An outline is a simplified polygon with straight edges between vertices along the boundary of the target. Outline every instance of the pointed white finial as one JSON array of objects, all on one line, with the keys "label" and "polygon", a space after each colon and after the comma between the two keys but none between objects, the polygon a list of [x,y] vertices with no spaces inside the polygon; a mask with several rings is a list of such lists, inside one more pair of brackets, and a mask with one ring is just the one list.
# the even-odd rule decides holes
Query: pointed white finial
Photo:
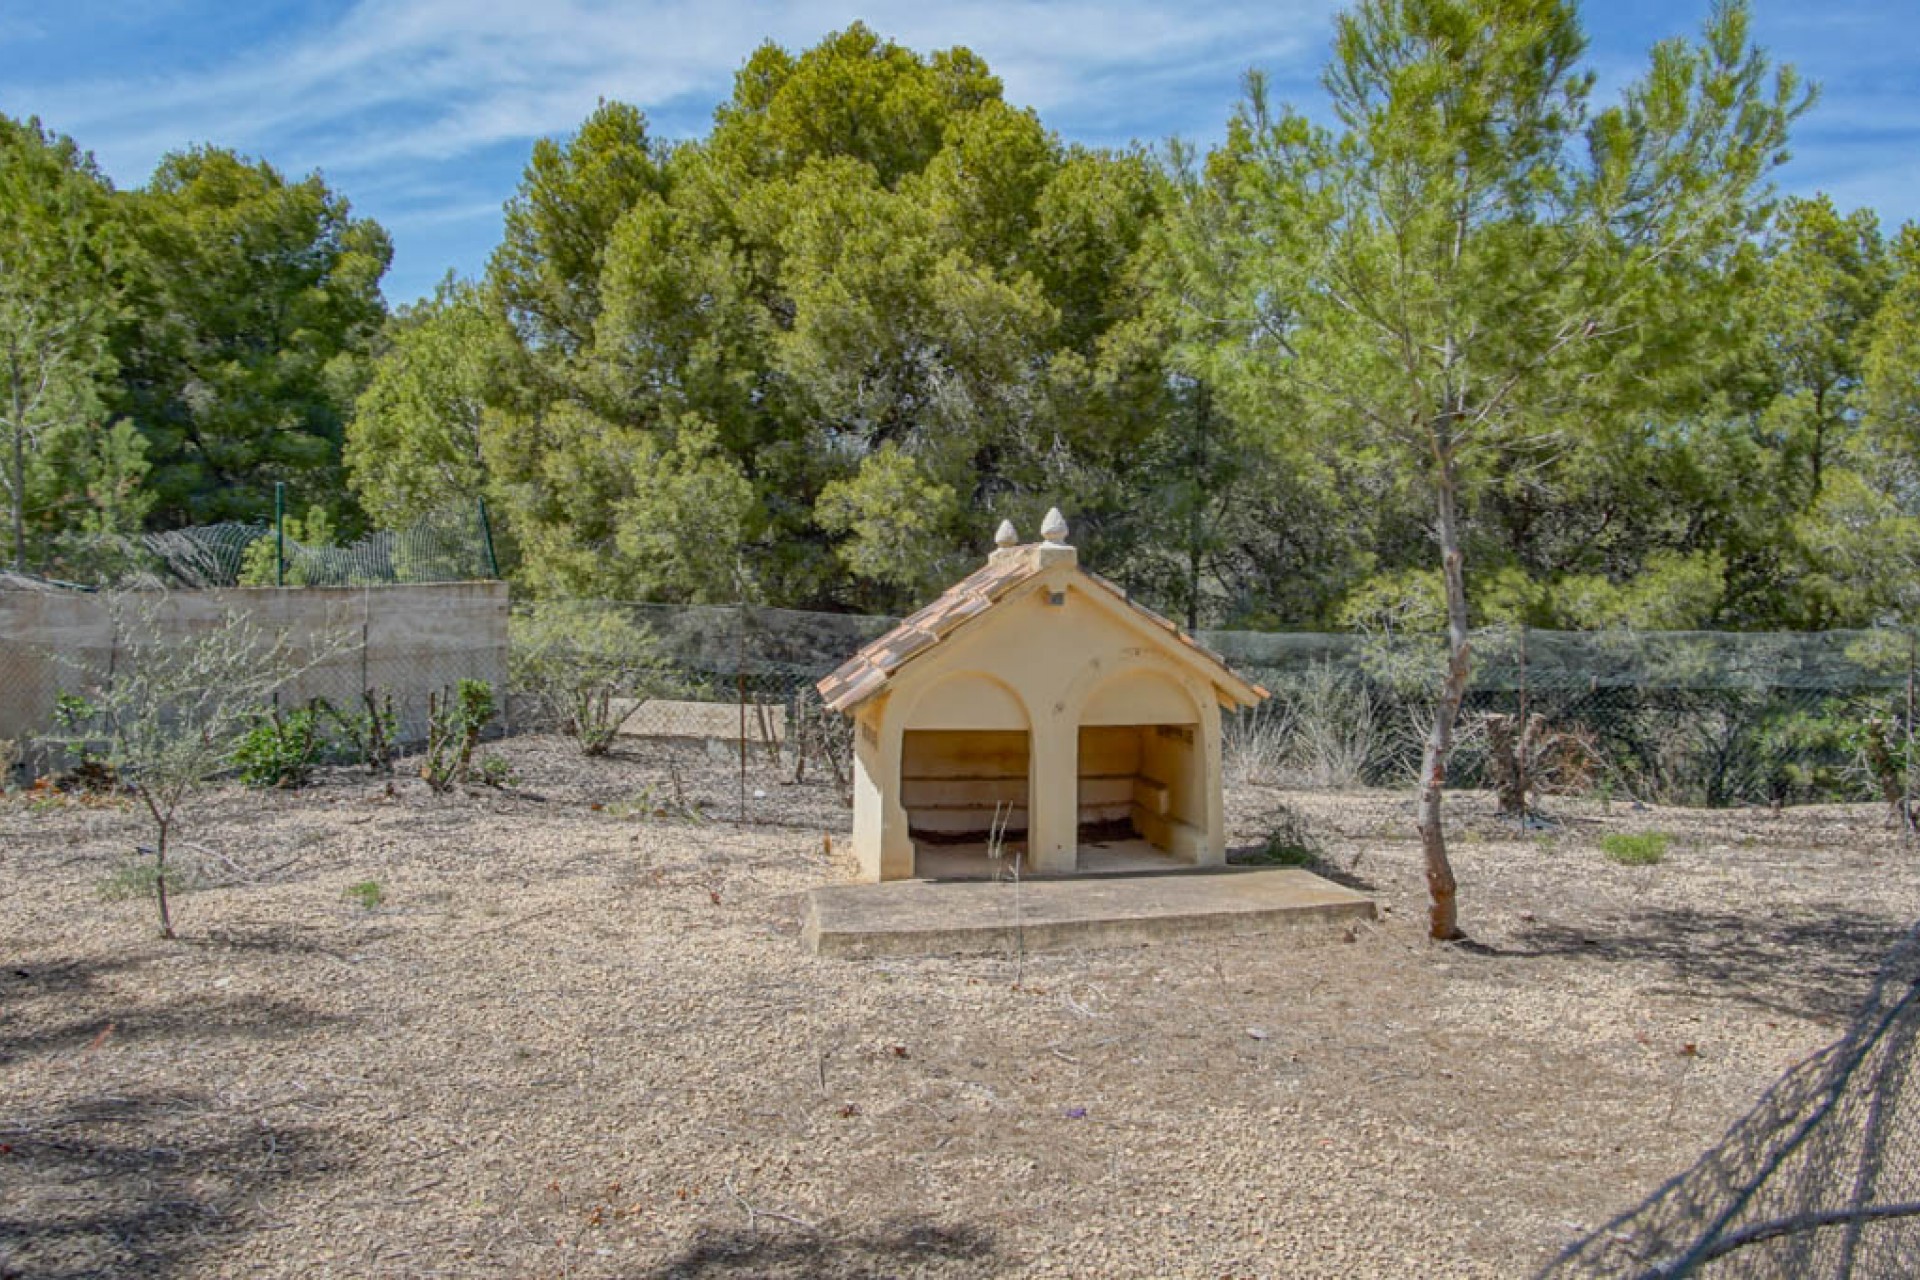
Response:
[{"label": "pointed white finial", "polygon": [[997,546],[1004,549],[1018,545],[1018,534],[1010,519],[1003,519],[996,532],[994,541]]},{"label": "pointed white finial", "polygon": [[1068,528],[1065,518],[1057,507],[1049,509],[1041,526],[1041,533],[1046,542],[1053,545],[1063,545],[1068,535]]}]

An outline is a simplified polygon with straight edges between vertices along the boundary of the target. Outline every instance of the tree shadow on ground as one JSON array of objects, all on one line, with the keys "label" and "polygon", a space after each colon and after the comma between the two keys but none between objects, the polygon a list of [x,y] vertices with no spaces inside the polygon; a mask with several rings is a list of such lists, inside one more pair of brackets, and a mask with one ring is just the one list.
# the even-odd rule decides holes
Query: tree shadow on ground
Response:
[{"label": "tree shadow on ground", "polygon": [[1772,1012],[1840,1025],[1851,1018],[1880,966],[1911,926],[1892,918],[1839,909],[1806,918],[1780,919],[1680,908],[1646,907],[1621,920],[1578,926],[1534,922],[1523,927],[1516,947],[1473,946],[1476,953],[1500,957],[1562,956],[1609,962],[1652,964],[1661,967],[1674,985],[1708,992]]},{"label": "tree shadow on ground", "polygon": [[314,1178],[340,1166],[317,1131],[266,1125],[257,1117],[211,1111],[202,1096],[187,1094],[117,1094],[75,1100],[40,1116],[0,1118],[0,1178],[9,1190],[0,1204],[0,1279],[75,1280],[79,1277],[156,1277],[191,1273],[202,1250],[251,1230],[252,1206],[284,1185]]},{"label": "tree shadow on ground", "polygon": [[0,1035],[0,1066],[29,1055],[48,1055],[96,1044],[139,1042],[165,1038],[201,1039],[222,1038],[274,1039],[353,1021],[350,1017],[322,1012],[300,1002],[245,995],[233,998],[184,998],[163,1003],[133,1004],[45,1024],[21,1018],[16,1005],[7,1022],[18,1029]]},{"label": "tree shadow on ground", "polygon": [[120,956],[111,958],[95,957],[57,959],[7,965],[0,969],[0,1001],[15,1003],[32,998],[50,998],[69,999],[94,991],[102,978],[144,965],[144,958]]},{"label": "tree shadow on ground", "polygon": [[864,1280],[905,1275],[926,1276],[975,1276],[990,1271],[997,1255],[991,1234],[975,1228],[909,1220],[885,1223],[862,1233],[843,1235],[792,1228],[707,1230],[682,1254],[636,1276],[634,1280],[703,1280],[710,1277],[831,1277],[840,1280]]}]

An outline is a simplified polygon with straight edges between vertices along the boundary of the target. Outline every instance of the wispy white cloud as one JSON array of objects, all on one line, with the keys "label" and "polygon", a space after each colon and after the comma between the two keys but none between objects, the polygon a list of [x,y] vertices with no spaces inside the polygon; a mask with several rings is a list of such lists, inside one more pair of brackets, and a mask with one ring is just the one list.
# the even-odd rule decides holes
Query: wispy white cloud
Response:
[{"label": "wispy white cloud", "polygon": [[[598,0],[356,0],[333,20],[199,60],[192,72],[160,67],[135,75],[33,74],[0,87],[0,110],[35,113],[90,147],[121,183],[140,182],[165,151],[207,141],[263,156],[294,173],[319,168],[398,233],[397,296],[437,277],[449,255],[414,263],[435,229],[476,228],[481,208],[499,210],[532,138],[570,132],[601,97],[642,105],[666,134],[699,134],[738,68],[763,38],[800,50],[858,19],[919,51],[965,44],[987,59],[1016,103],[1033,106],[1072,139],[1102,143],[1217,131],[1243,71],[1257,63],[1271,68],[1283,86],[1305,75],[1320,60],[1335,0],[1239,0],[1193,9],[1167,0],[886,0],[858,7],[840,0],[652,0],[643,4]],[[470,245],[453,245],[455,259],[471,270],[479,253]]]},{"label": "wispy white cloud", "polygon": [[[122,50],[111,73],[82,69],[101,62],[21,58],[0,90],[0,111],[36,115],[90,147],[119,182],[139,183],[164,152],[192,142],[213,142],[265,157],[295,174],[317,168],[395,231],[400,253],[390,288],[397,298],[428,287],[450,261],[470,271],[483,259],[532,138],[568,133],[603,96],[640,104],[668,136],[702,133],[736,70],[762,38],[799,50],[857,19],[920,51],[962,44],[981,54],[1005,82],[1009,100],[1034,107],[1067,138],[1098,143],[1219,135],[1245,69],[1263,66],[1280,96],[1317,101],[1312,77],[1324,58],[1338,0],[1227,0],[1204,6],[1160,0],[877,0],[861,6],[834,0],[353,0],[333,13],[295,26],[255,23],[229,48],[210,36],[188,59]],[[1824,104],[1805,130],[1783,185],[1792,191],[1818,185],[1897,217],[1915,213],[1916,182],[1887,163],[1889,133],[1912,142],[1920,109],[1905,52],[1883,36],[1901,0],[1826,0],[1817,15],[1788,5],[1756,15],[1759,39],[1828,83]],[[1632,77],[1655,37],[1698,30],[1708,0],[1686,0],[1667,13],[1595,32],[1604,93]],[[26,18],[0,16],[0,37],[36,38],[63,21],[51,7]],[[195,16],[217,27],[203,2],[177,0],[167,22],[190,33]],[[1588,22],[1600,28],[1609,15],[1591,8]]]},{"label": "wispy white cloud", "polygon": [[918,49],[964,43],[979,50],[1005,79],[1011,98],[1046,111],[1071,105],[1084,120],[1106,107],[1127,107],[1129,72],[1165,78],[1232,58],[1227,84],[1252,60],[1309,56],[1325,33],[1326,0],[1271,5],[1229,4],[1194,13],[1163,3],[1068,0],[1058,3],[877,4],[861,8],[817,1],[792,5],[666,0],[640,7],[587,0],[513,0],[479,5],[439,0],[362,0],[336,22],[273,47],[244,50],[209,74],[157,74],[135,83],[77,80],[32,87],[39,112],[89,143],[112,168],[146,163],[187,140],[215,140],[265,152],[325,150],[325,168],[342,173],[406,158],[455,158],[475,148],[566,131],[601,97],[619,97],[657,110],[703,94],[702,110],[681,112],[695,128],[761,36],[799,48],[864,13],[875,28]]}]

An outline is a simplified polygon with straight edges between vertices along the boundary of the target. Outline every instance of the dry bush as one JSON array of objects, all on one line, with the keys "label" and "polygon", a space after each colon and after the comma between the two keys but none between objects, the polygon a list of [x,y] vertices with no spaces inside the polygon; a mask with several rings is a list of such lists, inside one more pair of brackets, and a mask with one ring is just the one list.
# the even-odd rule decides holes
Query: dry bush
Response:
[{"label": "dry bush", "polygon": [[1531,812],[1534,796],[1556,794],[1579,794],[1591,789],[1602,769],[1603,762],[1596,738],[1583,727],[1557,728],[1538,712],[1525,715],[1489,712],[1478,719],[1485,744],[1488,780],[1497,794],[1500,815],[1520,818]]},{"label": "dry bush", "polygon": [[1223,762],[1226,778],[1234,785],[1282,785],[1288,780],[1296,730],[1296,716],[1290,704],[1276,699],[1238,713],[1226,719],[1223,735]]},{"label": "dry bush", "polygon": [[1363,785],[1369,765],[1382,742],[1374,700],[1362,679],[1329,663],[1316,663],[1284,693],[1295,725],[1289,762],[1298,785],[1321,789],[1348,789]]}]

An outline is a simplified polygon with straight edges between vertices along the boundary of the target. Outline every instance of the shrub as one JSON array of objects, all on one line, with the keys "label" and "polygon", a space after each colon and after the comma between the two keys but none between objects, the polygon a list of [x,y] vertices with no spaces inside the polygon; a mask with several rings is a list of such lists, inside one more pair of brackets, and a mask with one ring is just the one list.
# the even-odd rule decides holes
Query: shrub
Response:
[{"label": "shrub", "polygon": [[343,737],[342,752],[352,762],[364,764],[371,773],[392,773],[394,756],[398,748],[399,723],[391,692],[369,689],[362,693],[364,712],[345,712],[323,699],[316,700],[315,706],[331,719]]},{"label": "shrub", "polygon": [[446,791],[466,780],[471,769],[473,754],[482,732],[496,712],[492,686],[483,680],[461,680],[456,688],[429,695],[428,740],[420,774],[433,791]]},{"label": "shrub", "polygon": [[1281,785],[1286,777],[1295,735],[1295,714],[1289,703],[1271,701],[1261,706],[1242,711],[1226,719],[1223,738],[1223,762],[1227,778],[1237,784]]},{"label": "shrub", "polygon": [[325,745],[315,709],[307,708],[282,715],[277,709],[257,719],[232,752],[231,762],[239,768],[242,782],[248,786],[298,789],[311,781],[313,769]]},{"label": "shrub", "polygon": [[1600,847],[1606,858],[1623,865],[1654,865],[1662,861],[1671,843],[1671,837],[1664,832],[1610,833],[1601,838]]},{"label": "shrub", "polygon": [[1540,794],[1577,794],[1590,788],[1601,769],[1601,756],[1594,736],[1582,727],[1563,729],[1549,725],[1545,716],[1535,712],[1523,718],[1516,714],[1486,713],[1479,719],[1486,741],[1488,774],[1497,795],[1500,815],[1519,819],[1533,812],[1532,799]]},{"label": "shrub", "polygon": [[1363,680],[1328,663],[1317,662],[1285,691],[1295,730],[1293,761],[1306,785],[1319,788],[1346,789],[1364,785],[1367,767],[1377,747],[1378,727],[1373,699]]},{"label": "shrub", "polygon": [[482,785],[498,789],[514,786],[518,780],[512,769],[511,763],[506,757],[496,754],[490,754],[480,758],[477,763],[477,779]]},{"label": "shrub", "polygon": [[533,699],[543,716],[576,741],[585,755],[603,755],[610,749],[631,700],[663,692],[670,686],[669,669],[651,632],[633,622],[623,610],[585,602],[543,601],[512,621],[510,633],[510,671],[515,690]]},{"label": "shrub", "polygon": [[1305,816],[1282,804],[1266,816],[1272,824],[1261,846],[1246,861],[1259,865],[1294,867],[1312,866],[1322,861],[1322,853]]}]

